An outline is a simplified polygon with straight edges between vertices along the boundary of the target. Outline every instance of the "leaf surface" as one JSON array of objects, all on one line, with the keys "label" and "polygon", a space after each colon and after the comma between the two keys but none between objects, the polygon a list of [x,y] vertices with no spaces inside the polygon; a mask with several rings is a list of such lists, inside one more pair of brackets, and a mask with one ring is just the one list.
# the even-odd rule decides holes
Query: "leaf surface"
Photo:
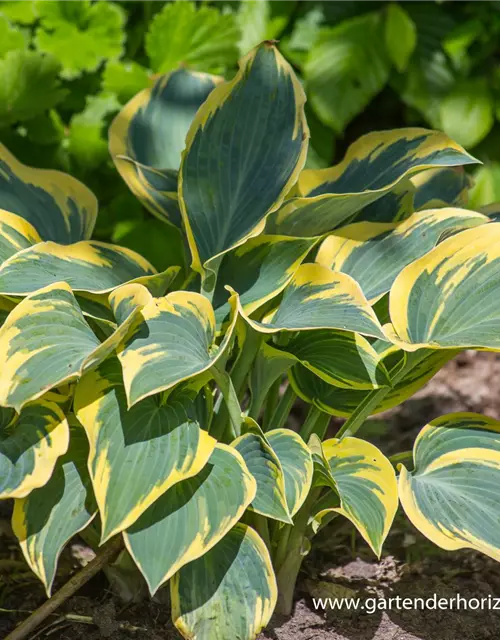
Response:
[{"label": "leaf surface", "polygon": [[134,251],[114,245],[95,241],[82,241],[67,246],[48,241],[36,245],[14,255],[0,267],[0,290],[6,294],[19,295],[26,295],[63,280],[74,290],[98,294],[108,292],[130,281],[148,282],[148,277],[158,275],[148,261]]},{"label": "leaf surface", "polygon": [[0,357],[3,364],[0,373],[0,405],[14,407],[17,411],[28,402],[37,398],[50,389],[77,378],[81,373],[89,356],[100,346],[99,341],[86,322],[70,288],[66,283],[57,283],[32,294],[19,303],[9,315],[0,330]]},{"label": "leaf surface", "polygon": [[413,350],[425,347],[432,348],[472,348],[477,347],[495,350],[500,349],[500,298],[496,294],[500,285],[500,258],[498,251],[500,236],[500,223],[493,222],[463,231],[441,242],[436,248],[403,269],[392,285],[389,302],[390,315],[395,332],[391,339],[407,350]]},{"label": "leaf surface", "polygon": [[500,560],[500,539],[498,525],[498,502],[496,496],[499,479],[500,459],[500,423],[492,418],[473,413],[457,413],[443,416],[434,420],[422,429],[414,443],[414,470],[410,471],[400,465],[399,496],[406,514],[414,525],[429,539],[442,548],[449,550],[472,548]]},{"label": "leaf surface", "polygon": [[89,450],[88,443],[81,427],[77,426],[70,429],[70,446],[68,452],[57,460],[57,464],[49,481],[43,486],[33,490],[27,497],[15,499],[12,523],[14,532],[20,543],[24,556],[30,567],[43,583],[50,598],[59,557],[66,544],[93,519],[97,512],[89,475],[86,466]]},{"label": "leaf surface", "polygon": [[266,233],[300,236],[316,236],[330,231],[339,226],[353,215],[393,190],[402,181],[423,170],[435,167],[451,167],[472,164],[478,162],[461,147],[444,134],[419,128],[409,128],[389,131],[375,132],[364,135],[349,147],[344,158],[339,164],[326,169],[306,170],[301,173],[298,184],[300,196],[289,199],[267,220]]},{"label": "leaf surface", "polygon": [[215,446],[215,440],[200,428],[194,406],[196,391],[177,389],[161,404],[158,398],[148,398],[127,410],[127,401],[119,364],[116,359],[108,359],[95,370],[86,374],[77,387],[75,398],[75,414],[85,429],[90,445],[89,469],[102,523],[101,541],[103,542],[133,524],[157,499],[178,482],[195,475],[203,469]]},{"label": "leaf surface", "polygon": [[216,546],[203,556],[182,568],[173,578],[171,582],[172,616],[175,625],[184,636],[196,640],[220,640],[225,637],[234,640],[247,640],[255,637],[268,623],[276,604],[277,590],[275,577],[267,548],[256,532],[246,525],[237,524]]},{"label": "leaf surface", "polygon": [[66,453],[69,443],[69,428],[65,417],[61,410],[55,403],[43,399],[25,406],[17,418],[11,418],[10,424],[2,424],[0,434],[0,498],[23,498],[35,489],[44,486],[49,480],[59,457]]},{"label": "leaf surface", "polygon": [[181,154],[185,146],[186,135],[198,109],[202,105],[221,78],[202,73],[196,73],[183,68],[160,77],[152,87],[142,90],[129,101],[114,120],[109,131],[109,147],[115,165],[130,189],[148,210],[160,219],[181,226],[180,213],[177,201],[177,173],[181,160]]},{"label": "leaf surface", "polygon": [[208,370],[224,353],[231,340],[236,314],[220,345],[215,344],[216,330],[214,311],[209,301],[201,294],[190,292],[176,291],[163,298],[154,299],[141,309],[141,320],[133,328],[119,346],[117,352],[122,366],[127,397],[130,407],[142,399],[170,388],[182,381]]},{"label": "leaf surface", "polygon": [[348,518],[356,527],[362,536],[368,543],[376,555],[380,557],[383,543],[391,527],[398,505],[398,495],[396,475],[391,463],[373,444],[357,438],[347,437],[340,440],[336,439],[327,440],[322,444],[324,457],[328,464],[330,473],[340,498],[340,506],[326,509],[315,516],[318,521],[331,511],[338,513]]},{"label": "leaf surface", "polygon": [[462,209],[442,208],[415,213],[400,224],[358,222],[341,228],[324,240],[318,251],[317,262],[337,271],[349,274],[360,286],[368,300],[373,304],[390,290],[392,284],[402,269],[434,248],[445,233],[454,232],[487,223],[489,219],[481,214]]},{"label": "leaf surface", "polygon": [[231,81],[218,86],[199,110],[189,130],[179,176],[179,194],[181,209],[196,270],[202,271],[204,264],[262,231],[265,218],[271,210],[277,207],[296,180],[305,160],[309,134],[303,108],[305,97],[303,90],[290,66],[271,43],[263,43],[242,59],[238,73]]},{"label": "leaf surface", "polygon": [[320,329],[337,329],[356,332],[384,339],[384,334],[376,316],[366,300],[358,284],[348,275],[334,272],[323,265],[315,264],[304,264],[299,267],[285,291],[279,305],[259,322],[247,318],[248,322],[258,331],[265,333],[275,333],[279,331],[294,331]]},{"label": "leaf surface", "polygon": [[217,444],[204,468],[194,477],[183,480],[175,485],[156,501],[125,533],[125,544],[145,577],[152,593],[182,567],[206,554],[220,541],[237,522],[256,493],[255,480],[249,473],[241,457],[232,447]]},{"label": "leaf surface", "polygon": [[23,218],[33,225],[42,239],[67,244],[90,238],[94,228],[98,208],[97,201],[93,193],[79,181],[68,175],[57,171],[37,169],[22,164],[0,143],[0,207]]}]

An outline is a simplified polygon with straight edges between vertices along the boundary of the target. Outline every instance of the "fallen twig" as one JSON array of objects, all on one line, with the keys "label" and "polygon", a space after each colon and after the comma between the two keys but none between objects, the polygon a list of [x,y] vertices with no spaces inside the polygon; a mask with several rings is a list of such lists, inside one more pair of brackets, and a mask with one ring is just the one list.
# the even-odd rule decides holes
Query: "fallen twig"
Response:
[{"label": "fallen twig", "polygon": [[122,548],[123,544],[121,536],[117,536],[104,545],[93,560],[75,575],[58,591],[48,600],[35,611],[4,640],[26,640],[34,629],[35,629],[49,616],[55,612],[60,606],[117,555]]}]

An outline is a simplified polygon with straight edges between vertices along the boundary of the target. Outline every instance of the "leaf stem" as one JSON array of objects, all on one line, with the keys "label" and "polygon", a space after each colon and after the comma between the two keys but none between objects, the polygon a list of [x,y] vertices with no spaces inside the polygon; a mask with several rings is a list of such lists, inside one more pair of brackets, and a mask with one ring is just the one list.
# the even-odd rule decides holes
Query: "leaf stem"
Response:
[{"label": "leaf stem", "polygon": [[[210,370],[223,397],[228,414],[224,411],[224,406],[219,406],[219,412],[213,422],[210,434],[217,439],[224,436],[225,431],[228,433],[229,441],[233,440],[240,435],[241,431],[242,413],[240,404],[230,376],[226,370],[220,369],[217,363]],[[227,424],[225,418],[228,417]]]},{"label": "leaf stem", "polygon": [[271,386],[268,393],[264,409],[264,412],[262,422],[262,426],[263,432],[267,430],[269,425],[278,405],[280,398],[280,389],[282,380],[282,376],[279,376]]},{"label": "leaf stem", "polygon": [[327,432],[331,419],[331,415],[325,412],[321,412],[321,414],[316,423],[312,432],[312,433],[317,435],[320,440],[323,441]]},{"label": "leaf stem", "polygon": [[262,515],[257,513],[253,513],[253,522],[255,529],[259,534],[262,539],[271,552],[271,542],[269,530],[268,522],[266,517]]},{"label": "leaf stem", "polygon": [[390,387],[382,387],[384,388],[375,389],[370,392],[356,408],[339,430],[335,437],[339,439],[354,435],[364,423],[366,420],[385,397],[391,389]]},{"label": "leaf stem", "polygon": [[282,532],[282,536],[286,536],[286,540],[279,540],[274,564],[278,585],[278,595],[277,612],[288,615],[291,611],[296,580],[303,560],[307,552],[304,548],[304,543],[307,537],[306,532],[309,522],[312,505],[317,501],[322,488],[313,488],[303,505],[296,514],[293,526],[286,525],[287,529]]},{"label": "leaf stem", "polygon": [[356,408],[335,436],[340,439],[347,436],[353,436],[359,429],[382,401],[406,375],[424,359],[428,356],[428,350],[423,349],[421,353],[417,355],[412,351],[408,360],[394,376],[392,379],[392,386],[375,389],[368,393],[360,404]]},{"label": "leaf stem", "polygon": [[280,530],[278,536],[278,542],[276,546],[276,550],[274,554],[274,559],[273,563],[275,570],[282,565],[286,557],[288,550],[288,545],[289,539],[294,525],[285,524]]},{"label": "leaf stem", "polygon": [[248,328],[244,341],[237,358],[231,370],[231,377],[236,393],[241,402],[244,393],[249,372],[263,342],[264,336]]},{"label": "leaf stem", "polygon": [[399,453],[389,457],[389,461],[395,466],[400,463],[402,462],[409,461],[413,461],[413,451],[409,450],[411,451],[407,451]]},{"label": "leaf stem", "polygon": [[269,430],[281,428],[284,426],[296,399],[296,395],[291,386],[289,384],[280,400],[271,420],[270,419]]},{"label": "leaf stem", "polygon": [[317,422],[321,416],[322,411],[314,405],[310,405],[308,413],[299,433],[303,440],[307,443],[310,437],[313,432]]}]

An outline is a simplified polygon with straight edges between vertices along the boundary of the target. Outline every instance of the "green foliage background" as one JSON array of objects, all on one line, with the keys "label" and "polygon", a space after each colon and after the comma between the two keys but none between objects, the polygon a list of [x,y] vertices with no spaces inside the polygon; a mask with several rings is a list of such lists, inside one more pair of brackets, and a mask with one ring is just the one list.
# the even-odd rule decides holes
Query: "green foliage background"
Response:
[{"label": "green foliage background", "polygon": [[442,129],[485,163],[475,174],[476,184],[470,200],[473,208],[500,199],[500,2],[331,2],[286,0],[282,2],[263,0],[208,2],[113,2],[82,0],[69,2],[27,1],[0,2],[0,139],[21,161],[34,166],[62,169],[82,179],[97,195],[101,208],[95,236],[137,249],[161,269],[172,262],[168,255],[169,233],[162,223],[152,218],[128,191],[108,157],[106,133],[110,120],[133,95],[151,84],[158,75],[182,66],[232,76],[239,56],[264,39],[280,39],[280,47],[305,83],[308,99],[308,119],[312,135],[308,163],[310,167],[328,166],[340,159],[349,143],[368,131],[412,125]]}]

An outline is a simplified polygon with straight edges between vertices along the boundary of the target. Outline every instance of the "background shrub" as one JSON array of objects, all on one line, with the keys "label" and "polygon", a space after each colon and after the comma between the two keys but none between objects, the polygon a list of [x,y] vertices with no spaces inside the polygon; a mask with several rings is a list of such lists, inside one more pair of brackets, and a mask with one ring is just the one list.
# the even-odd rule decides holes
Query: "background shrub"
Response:
[{"label": "background shrub", "polygon": [[166,227],[147,214],[132,195],[125,192],[107,151],[106,130],[113,116],[136,92],[152,84],[156,76],[181,66],[233,76],[238,57],[263,39],[280,39],[280,46],[305,84],[308,97],[307,118],[313,135],[307,165],[312,168],[324,167],[340,160],[349,144],[367,131],[412,125],[442,129],[485,163],[475,174],[476,183],[471,195],[471,206],[476,207],[500,199],[499,123],[500,67],[498,60],[500,12],[496,2],[333,2],[288,0],[281,2],[248,0],[197,4],[190,2],[108,2],[84,0],[69,3],[48,1],[0,2],[0,139],[18,157],[30,165],[63,169],[82,179],[97,195],[101,205],[95,237],[123,244],[141,252],[159,269],[165,268]]}]

